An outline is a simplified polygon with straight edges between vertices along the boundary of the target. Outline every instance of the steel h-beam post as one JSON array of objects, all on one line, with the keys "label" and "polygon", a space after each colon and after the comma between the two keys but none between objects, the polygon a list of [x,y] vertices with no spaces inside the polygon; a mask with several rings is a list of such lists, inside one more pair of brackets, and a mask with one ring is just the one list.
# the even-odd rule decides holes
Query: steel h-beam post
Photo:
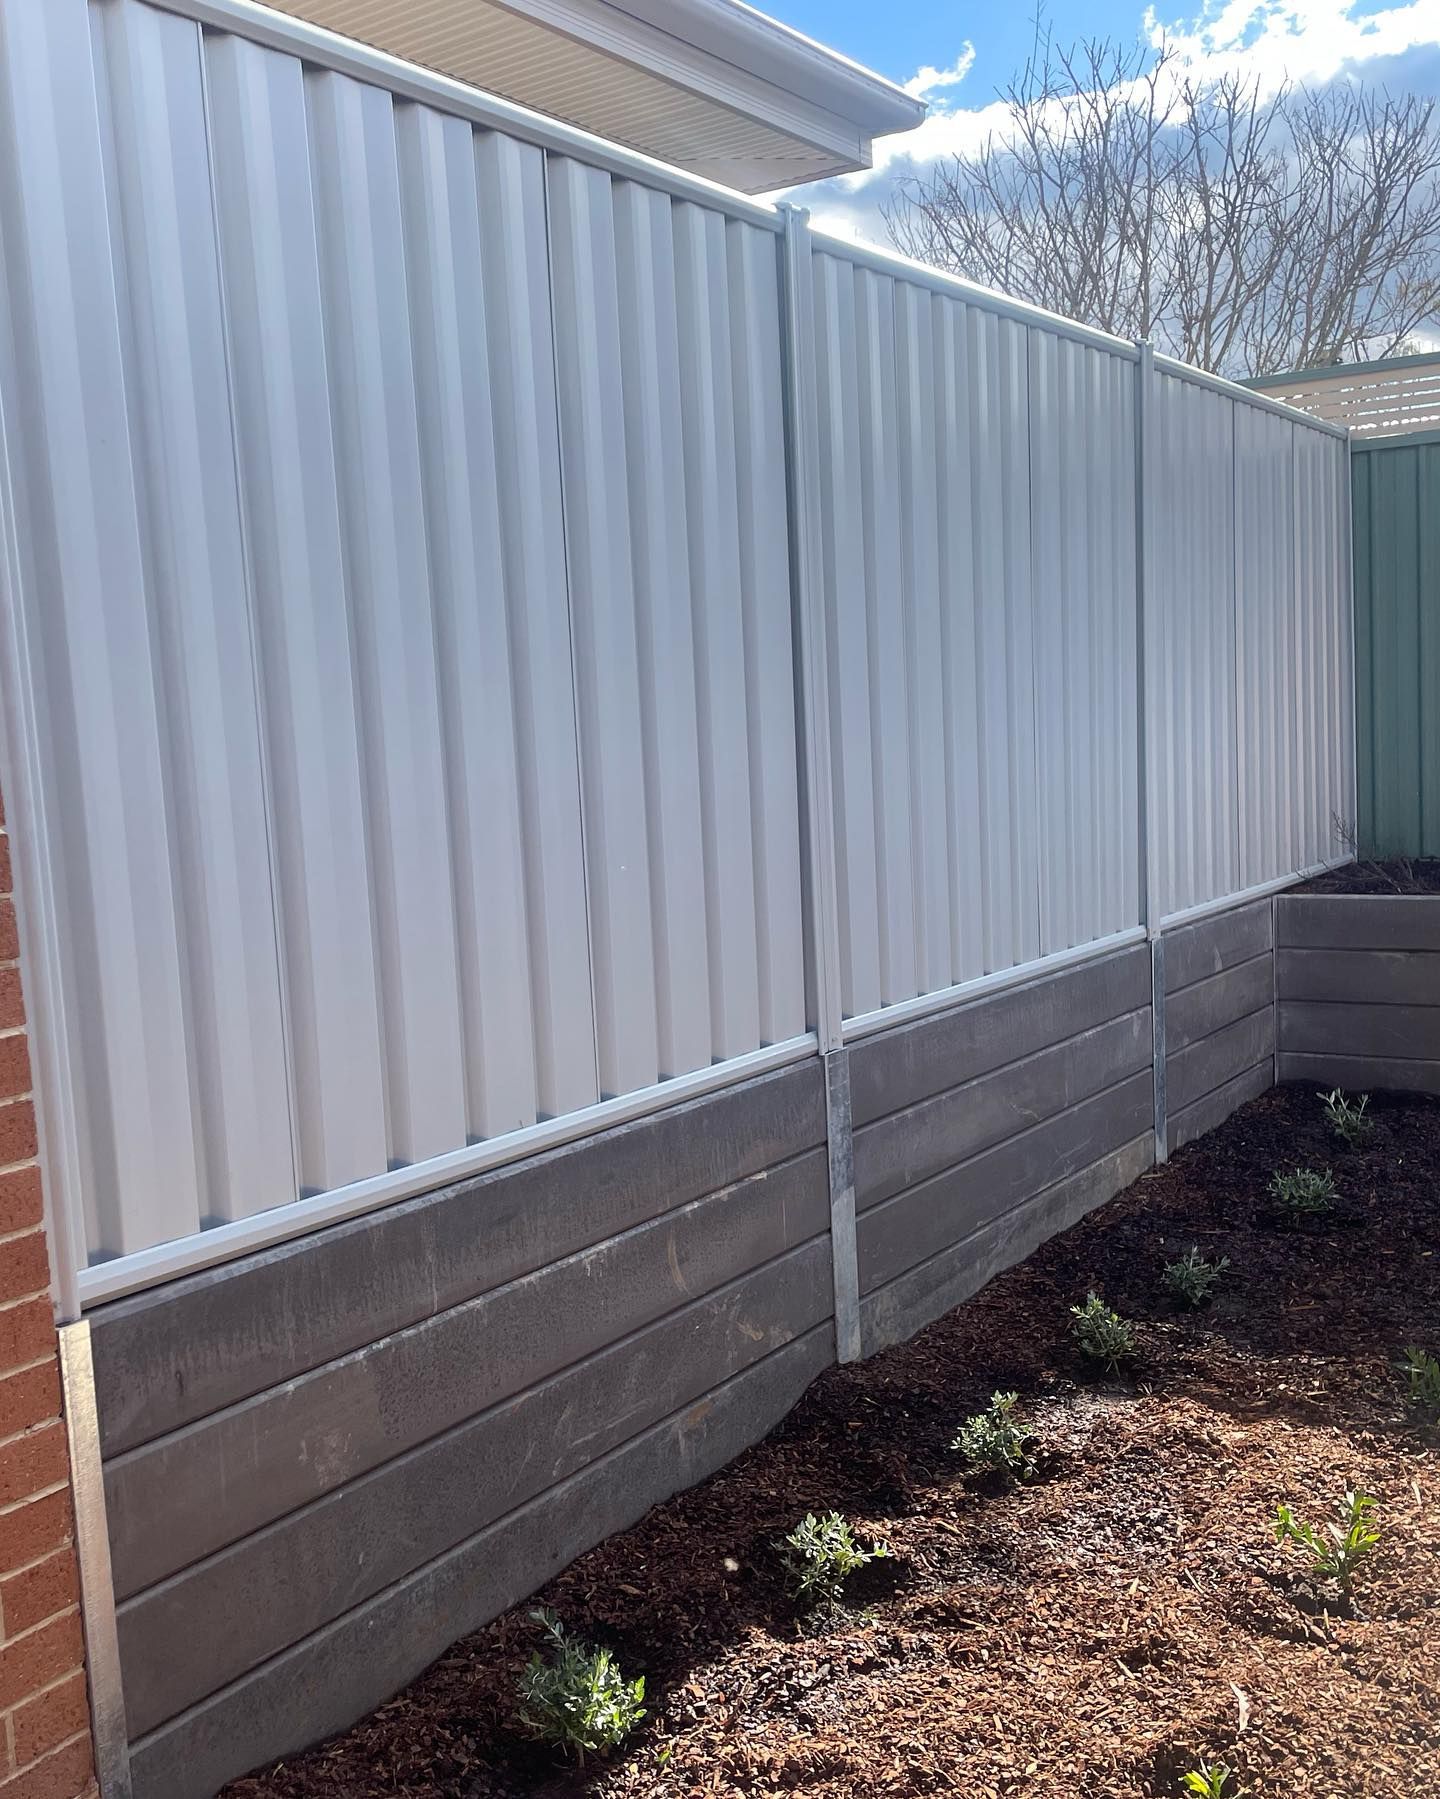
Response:
[{"label": "steel h-beam post", "polygon": [[1160,927],[1164,912],[1159,863],[1160,840],[1156,824],[1157,785],[1154,778],[1152,749],[1156,733],[1154,665],[1158,646],[1154,626],[1153,534],[1148,514],[1152,483],[1147,479],[1155,445],[1153,419],[1156,375],[1152,345],[1143,339],[1137,343],[1136,396],[1136,606],[1138,698],[1137,729],[1141,899],[1141,918],[1146,928],[1151,951],[1153,1120],[1156,1163],[1164,1163],[1168,1155],[1165,1006],[1165,943]]},{"label": "steel h-beam post", "polygon": [[825,637],[825,620],[817,472],[819,459],[812,256],[808,212],[785,206],[781,244],[784,327],[784,372],[791,580],[800,747],[809,1010],[824,1063],[831,1211],[831,1232],[837,1360],[851,1362],[861,1355],[849,1062],[843,1035]]}]

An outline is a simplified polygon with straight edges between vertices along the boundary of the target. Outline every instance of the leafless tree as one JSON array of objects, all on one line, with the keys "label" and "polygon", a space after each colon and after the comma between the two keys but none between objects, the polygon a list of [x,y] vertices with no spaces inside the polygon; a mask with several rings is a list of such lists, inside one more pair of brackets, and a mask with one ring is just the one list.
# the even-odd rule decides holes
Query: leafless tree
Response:
[{"label": "leafless tree", "polygon": [[1037,27],[1035,48],[1021,75],[1001,94],[1007,126],[981,147],[900,182],[885,213],[892,241],[911,256],[1125,336],[1140,337],[1213,371],[1242,376],[1394,353],[1440,316],[1440,126],[1433,101],[1337,83],[1317,91],[1293,86],[1266,97],[1243,73],[1198,79],[1171,48],[1129,51],[1103,40],[1062,51]]}]

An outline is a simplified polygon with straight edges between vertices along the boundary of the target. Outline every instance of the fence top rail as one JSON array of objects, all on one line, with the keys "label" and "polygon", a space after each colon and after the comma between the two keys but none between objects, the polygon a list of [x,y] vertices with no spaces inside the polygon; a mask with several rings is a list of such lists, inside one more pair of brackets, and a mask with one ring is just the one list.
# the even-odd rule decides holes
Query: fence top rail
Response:
[{"label": "fence top rail", "polygon": [[1428,430],[1356,435],[1353,440],[1353,452],[1357,455],[1373,451],[1390,451],[1428,447],[1440,445],[1440,428]]},{"label": "fence top rail", "polygon": [[1208,388],[1261,410],[1271,412],[1292,422],[1345,441],[1350,437],[1346,427],[1320,418],[1297,407],[1260,392],[1250,385],[1205,371],[1171,356],[1156,352],[1155,366],[1166,373]]},{"label": "fence top rail", "polygon": [[1245,385],[1261,389],[1273,387],[1288,388],[1301,384],[1316,385],[1327,383],[1343,386],[1376,374],[1430,367],[1440,370],[1440,352],[1431,350],[1419,353],[1377,358],[1365,361],[1291,369],[1248,378]]},{"label": "fence top rail", "polygon": [[778,233],[783,227],[778,208],[551,117],[252,0],[144,0],[148,4],[192,20],[204,27],[231,32],[248,40],[384,89],[399,98],[414,101],[588,164]]},{"label": "fence top rail", "polygon": [[931,289],[945,297],[965,301],[1100,348],[1132,362],[1140,357],[1137,343],[1049,311],[1041,307],[876,246],[863,244],[811,227],[815,251],[845,259],[885,275]]}]

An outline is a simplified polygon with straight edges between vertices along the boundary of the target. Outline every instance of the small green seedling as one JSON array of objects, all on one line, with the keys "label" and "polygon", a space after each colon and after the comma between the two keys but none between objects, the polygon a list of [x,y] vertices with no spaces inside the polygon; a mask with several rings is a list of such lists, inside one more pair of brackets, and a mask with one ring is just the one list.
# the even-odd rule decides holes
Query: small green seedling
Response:
[{"label": "small green seedling", "polygon": [[1374,1129],[1374,1121],[1368,1114],[1369,1094],[1360,1094],[1357,1101],[1353,1101],[1338,1087],[1327,1093],[1319,1093],[1330,1129],[1349,1147],[1356,1148],[1370,1137]]},{"label": "small green seedling", "polygon": [[1223,1763],[1209,1763],[1202,1761],[1197,1770],[1193,1770],[1184,1775],[1181,1784],[1182,1794],[1195,1795],[1197,1799],[1239,1799],[1236,1791],[1232,1786],[1232,1771]]},{"label": "small green seedling", "polygon": [[987,1409],[971,1416],[963,1424],[951,1447],[962,1454],[971,1466],[992,1471],[1022,1482],[1031,1479],[1036,1471],[1036,1463],[1029,1450],[1030,1438],[1014,1421],[1013,1414],[1019,1398],[1014,1392],[995,1392]]},{"label": "small green seedling", "polygon": [[1214,1289],[1230,1265],[1228,1256],[1214,1262],[1204,1259],[1195,1245],[1178,1260],[1165,1264],[1163,1281],[1170,1292],[1193,1308],[1200,1306],[1211,1297]]},{"label": "small green seedling", "polygon": [[1092,1360],[1099,1362],[1110,1372],[1116,1372],[1124,1365],[1134,1360],[1138,1350],[1133,1326],[1091,1292],[1083,1306],[1071,1306],[1072,1333],[1082,1354]]},{"label": "small green seedling", "polygon": [[520,1679],[518,1722],[531,1735],[573,1754],[582,1765],[587,1754],[603,1753],[619,1745],[644,1717],[645,1679],[625,1680],[608,1649],[589,1646],[570,1638],[553,1612],[540,1609],[529,1614],[546,1632],[546,1654],[533,1653]]},{"label": "small green seedling", "polygon": [[1329,1169],[1320,1170],[1297,1166],[1294,1170],[1274,1172],[1268,1192],[1285,1208],[1292,1218],[1321,1216],[1333,1210],[1337,1191],[1333,1175]]},{"label": "small green seedling", "polygon": [[783,1541],[783,1557],[793,1596],[803,1608],[837,1607],[842,1603],[844,1583],[851,1574],[872,1561],[889,1556],[889,1546],[878,1542],[867,1551],[856,1542],[848,1522],[836,1511],[818,1517],[810,1513]]},{"label": "small green seedling", "polygon": [[1405,1350],[1403,1359],[1399,1366],[1407,1381],[1407,1401],[1410,1407],[1431,1420],[1440,1421],[1440,1360],[1417,1347],[1410,1347]]},{"label": "small green seedling", "polygon": [[1349,1597],[1357,1570],[1373,1553],[1380,1540],[1380,1533],[1372,1524],[1376,1503],[1374,1498],[1352,1489],[1344,1495],[1338,1523],[1327,1522],[1321,1531],[1297,1519],[1288,1505],[1278,1506],[1274,1529],[1276,1543],[1294,1542],[1307,1551],[1312,1559],[1311,1574],[1318,1578],[1336,1581],[1344,1596]]}]

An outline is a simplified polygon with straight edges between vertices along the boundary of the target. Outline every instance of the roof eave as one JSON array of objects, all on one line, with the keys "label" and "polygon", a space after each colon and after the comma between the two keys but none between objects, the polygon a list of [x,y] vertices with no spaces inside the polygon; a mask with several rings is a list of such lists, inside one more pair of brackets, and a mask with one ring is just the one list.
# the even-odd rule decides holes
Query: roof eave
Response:
[{"label": "roof eave", "polygon": [[926,117],[926,104],[896,84],[764,14],[742,0],[608,0],[613,7],[755,75],[773,85],[851,121],[866,139],[912,129]]}]

